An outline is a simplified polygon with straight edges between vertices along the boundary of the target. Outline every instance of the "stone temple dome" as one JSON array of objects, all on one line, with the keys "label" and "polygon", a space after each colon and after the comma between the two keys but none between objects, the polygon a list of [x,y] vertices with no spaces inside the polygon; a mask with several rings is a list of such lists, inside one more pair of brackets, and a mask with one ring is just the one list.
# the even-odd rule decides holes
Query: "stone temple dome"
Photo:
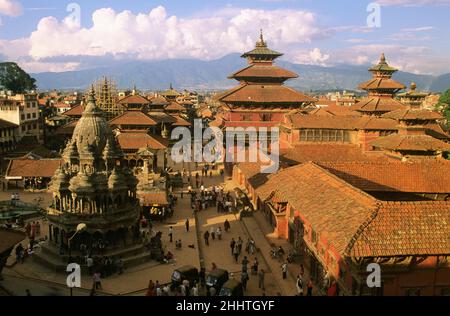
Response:
[{"label": "stone temple dome", "polygon": [[93,90],[90,91],[87,104],[81,118],[76,126],[71,140],[76,143],[80,156],[88,156],[93,154],[99,156],[101,155],[108,141],[111,141],[114,137],[113,133],[107,122],[104,118],[102,112],[95,104],[95,98]]},{"label": "stone temple dome", "polygon": [[85,109],[75,128],[72,138],[67,144],[63,154],[63,162],[52,179],[51,188],[53,195],[53,205],[47,210],[49,222],[60,231],[73,232],[79,223],[85,223],[88,231],[95,233],[113,232],[119,229],[127,231],[138,222],[139,214],[139,205],[136,195],[136,188],[137,180],[124,163],[124,155],[109,125],[105,119],[102,111],[97,107],[93,89],[91,89]]}]

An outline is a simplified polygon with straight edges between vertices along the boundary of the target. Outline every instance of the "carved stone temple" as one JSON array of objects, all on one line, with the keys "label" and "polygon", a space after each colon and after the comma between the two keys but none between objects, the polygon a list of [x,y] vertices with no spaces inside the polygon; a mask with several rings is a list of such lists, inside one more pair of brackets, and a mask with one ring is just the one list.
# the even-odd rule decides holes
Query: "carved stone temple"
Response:
[{"label": "carved stone temple", "polygon": [[[84,244],[95,255],[95,247],[100,243],[104,244],[107,250],[115,251],[118,257],[121,249],[129,249],[123,254],[134,256],[144,251],[139,236],[139,228],[138,223],[141,209],[136,194],[137,180],[123,161],[123,153],[101,110],[97,107],[94,93],[92,89],[89,94],[88,101],[81,118],[77,124],[71,140],[67,143],[61,164],[51,181],[50,187],[53,194],[53,203],[47,210],[49,230],[47,247],[42,251],[47,251],[51,248],[58,249],[60,256],[67,256],[68,240],[74,236],[70,243],[71,252],[75,256],[80,255],[80,245]],[[78,224],[85,224],[86,229],[75,234],[76,229]],[[135,246],[134,253],[128,248]]]}]

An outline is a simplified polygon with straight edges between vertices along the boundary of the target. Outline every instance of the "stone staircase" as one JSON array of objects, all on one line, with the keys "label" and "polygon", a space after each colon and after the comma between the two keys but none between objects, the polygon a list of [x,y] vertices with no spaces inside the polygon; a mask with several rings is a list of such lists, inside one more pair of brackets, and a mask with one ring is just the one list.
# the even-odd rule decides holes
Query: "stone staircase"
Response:
[{"label": "stone staircase", "polygon": [[[122,257],[125,269],[131,268],[148,262],[151,260],[150,251],[140,243],[128,246],[105,251],[104,256],[107,256],[114,261],[120,257]],[[43,243],[40,248],[35,253],[32,257],[34,261],[39,263],[59,273],[66,273],[66,269],[69,257],[66,251],[64,255],[59,255],[59,250],[55,245],[47,243]],[[78,254],[74,253],[72,256],[74,262],[79,262],[83,273],[88,273],[87,267],[84,261],[80,256],[77,261]]]}]

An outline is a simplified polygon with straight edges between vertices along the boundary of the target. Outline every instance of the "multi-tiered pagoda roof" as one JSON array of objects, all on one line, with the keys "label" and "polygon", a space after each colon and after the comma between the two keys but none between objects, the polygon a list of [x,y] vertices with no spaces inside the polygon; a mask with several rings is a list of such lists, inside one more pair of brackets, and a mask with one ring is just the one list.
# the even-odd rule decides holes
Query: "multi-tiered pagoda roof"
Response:
[{"label": "multi-tiered pagoda roof", "polygon": [[240,57],[246,58],[249,62],[249,66],[229,76],[229,78],[235,79],[239,81],[240,85],[221,94],[216,98],[220,101],[232,107],[249,106],[259,106],[270,107],[275,106],[280,107],[293,106],[298,107],[305,103],[314,102],[314,99],[293,89],[282,85],[286,80],[299,77],[296,73],[290,71],[274,65],[274,60],[284,54],[269,49],[261,33],[259,41],[256,44],[254,49],[245,53]]},{"label": "multi-tiered pagoda roof", "polygon": [[393,74],[398,70],[390,66],[386,61],[385,55],[383,53],[378,64],[370,68],[369,71],[373,74],[373,78],[359,85],[359,89],[365,90],[368,92],[368,96],[351,107],[352,109],[367,115],[376,115],[378,116],[391,111],[406,109],[406,106],[394,99],[395,94],[399,91],[405,88],[405,86],[391,78]]}]

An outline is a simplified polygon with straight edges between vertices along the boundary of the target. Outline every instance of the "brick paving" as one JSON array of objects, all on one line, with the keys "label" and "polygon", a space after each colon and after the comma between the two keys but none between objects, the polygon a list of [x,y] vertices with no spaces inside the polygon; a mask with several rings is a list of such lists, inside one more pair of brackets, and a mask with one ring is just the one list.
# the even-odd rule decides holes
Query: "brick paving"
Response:
[{"label": "brick paving", "polygon": [[[280,261],[270,258],[270,243],[274,241],[268,231],[269,225],[260,221],[264,218],[254,217],[244,218],[241,222],[234,213],[217,213],[216,207],[212,207],[197,214],[198,224],[190,206],[190,198],[186,194],[182,199],[178,190],[174,190],[178,197],[178,203],[175,208],[174,216],[163,223],[154,223],[154,229],[162,232],[162,239],[165,251],[170,250],[175,256],[176,262],[169,264],[159,264],[153,261],[128,269],[121,275],[114,275],[102,280],[103,290],[100,294],[125,295],[145,295],[146,289],[150,279],[154,281],[158,280],[161,284],[168,283],[173,269],[184,264],[190,264],[200,268],[200,260],[204,261],[205,269],[209,271],[213,262],[219,267],[225,269],[234,274],[235,279],[241,279],[241,264],[245,251],[245,244],[249,236],[253,238],[259,251],[254,255],[248,257],[250,262],[249,270],[255,256],[258,258],[260,268],[266,269],[265,285],[265,295],[295,295],[295,279],[297,266],[292,265],[289,269],[289,277],[284,281],[281,276]],[[4,269],[5,280],[0,283],[10,292],[16,295],[24,295],[25,288],[30,288],[33,295],[68,295],[69,291],[65,285],[66,276],[63,270],[56,272],[28,259],[23,265],[19,264]],[[224,178],[220,176],[218,171],[214,171],[214,175],[203,179],[205,187],[210,187],[216,185],[225,185],[225,190],[232,191],[235,186],[231,181],[224,182]],[[223,229],[222,240],[210,240],[210,246],[205,246],[202,236],[204,231],[212,226],[216,227],[220,225]],[[240,236],[244,242],[243,250],[237,264],[231,254],[229,244],[232,237],[236,240]],[[51,195],[44,193],[30,193],[20,192],[22,201],[33,203],[38,196],[43,198],[42,207],[50,203]],[[250,274],[246,295],[257,296],[262,295],[263,291],[259,289],[257,277]],[[74,290],[74,295],[88,295],[92,282],[91,277],[85,276],[82,280],[82,289]],[[173,240],[181,239],[183,244],[182,250],[175,250],[175,243],[169,243],[168,232],[169,226],[173,226],[174,232]],[[177,165],[173,166],[174,170],[180,170],[184,167],[188,170],[195,170],[195,165],[191,164],[187,166]],[[223,228],[225,218],[231,223],[231,229],[227,234]],[[191,229],[187,233],[184,225],[186,218],[189,218]],[[10,192],[0,192],[0,199],[9,199]],[[276,243],[288,243],[281,240],[275,240]],[[187,247],[193,244],[195,249]],[[283,245],[285,249],[289,249],[287,245]],[[197,234],[201,237],[198,241]]]}]

